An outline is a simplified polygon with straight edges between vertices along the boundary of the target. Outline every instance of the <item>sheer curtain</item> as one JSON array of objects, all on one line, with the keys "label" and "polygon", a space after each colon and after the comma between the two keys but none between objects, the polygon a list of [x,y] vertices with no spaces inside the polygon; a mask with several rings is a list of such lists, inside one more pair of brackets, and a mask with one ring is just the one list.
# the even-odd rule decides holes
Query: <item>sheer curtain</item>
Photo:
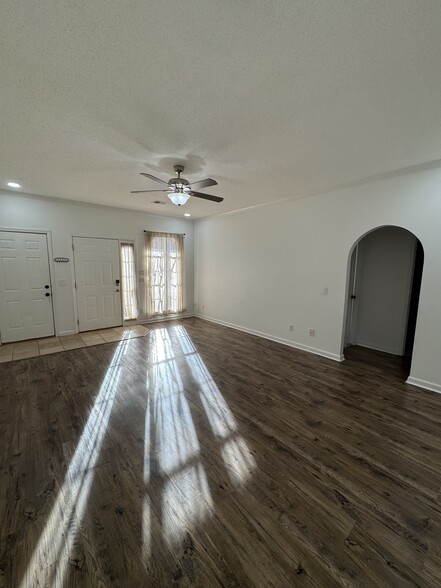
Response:
[{"label": "sheer curtain", "polygon": [[184,258],[184,235],[154,232],[145,232],[145,266],[146,288],[146,313],[149,318],[157,316],[179,313],[185,311],[185,281]]}]

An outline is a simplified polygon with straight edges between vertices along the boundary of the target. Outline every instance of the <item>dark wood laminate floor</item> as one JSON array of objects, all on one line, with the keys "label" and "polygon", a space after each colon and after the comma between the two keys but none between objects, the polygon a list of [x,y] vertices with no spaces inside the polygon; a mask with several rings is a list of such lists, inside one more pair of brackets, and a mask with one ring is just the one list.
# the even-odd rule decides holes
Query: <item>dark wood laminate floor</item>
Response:
[{"label": "dark wood laminate floor", "polygon": [[405,366],[382,355],[353,348],[343,365],[197,319],[157,325],[147,337],[0,365],[0,587],[265,587],[435,587],[441,585],[441,396],[403,384]]}]

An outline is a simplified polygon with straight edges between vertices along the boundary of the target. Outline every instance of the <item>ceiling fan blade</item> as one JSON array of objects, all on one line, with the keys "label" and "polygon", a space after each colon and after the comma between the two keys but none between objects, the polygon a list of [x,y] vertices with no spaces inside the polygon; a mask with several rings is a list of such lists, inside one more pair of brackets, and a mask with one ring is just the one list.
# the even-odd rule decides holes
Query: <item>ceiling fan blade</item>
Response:
[{"label": "ceiling fan blade", "polygon": [[139,193],[157,192],[170,192],[170,190],[162,190],[156,189],[158,190],[143,190],[131,191],[130,193],[134,194]]},{"label": "ceiling fan blade", "polygon": [[202,193],[198,192],[191,191],[191,195],[195,197],[208,200],[219,203],[225,200],[221,197],[216,196]]},{"label": "ceiling fan blade", "polygon": [[216,181],[211,178],[206,178],[208,179],[201,180],[190,184],[192,188],[202,189],[207,187],[214,186],[218,184]]},{"label": "ceiling fan blade", "polygon": [[165,181],[150,174],[141,172],[140,176],[141,175],[145,177],[149,178],[155,181],[168,185],[168,182]]}]

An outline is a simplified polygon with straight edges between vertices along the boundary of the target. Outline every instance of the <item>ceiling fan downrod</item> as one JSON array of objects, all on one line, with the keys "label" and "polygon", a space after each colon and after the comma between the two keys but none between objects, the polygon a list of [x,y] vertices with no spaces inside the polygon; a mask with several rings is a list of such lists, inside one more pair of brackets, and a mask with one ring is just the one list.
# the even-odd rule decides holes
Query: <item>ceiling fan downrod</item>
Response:
[{"label": "ceiling fan downrod", "polygon": [[174,170],[178,176],[178,179],[180,179],[180,174],[183,173],[184,170],[184,166],[182,165],[176,164],[178,165],[174,165]]}]

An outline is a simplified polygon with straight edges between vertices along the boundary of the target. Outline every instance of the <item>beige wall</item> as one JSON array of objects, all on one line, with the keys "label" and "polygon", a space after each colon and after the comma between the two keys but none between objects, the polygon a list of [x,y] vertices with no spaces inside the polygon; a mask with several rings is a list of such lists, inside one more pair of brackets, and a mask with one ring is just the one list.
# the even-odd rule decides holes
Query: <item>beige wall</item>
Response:
[{"label": "beige wall", "polygon": [[[64,256],[70,258],[70,263],[52,263],[53,298],[56,330],[57,334],[66,334],[76,331],[75,296],[73,287],[72,236],[102,237],[132,240],[136,241],[139,263],[142,259],[143,230],[152,230],[185,233],[186,281],[187,312],[192,314],[194,297],[193,290],[193,221],[145,214],[139,212],[100,206],[80,204],[47,198],[25,197],[5,191],[0,193],[0,228],[49,230],[52,247],[51,259],[56,256]],[[143,283],[138,287],[140,307],[145,310]]]},{"label": "beige wall", "polygon": [[[375,227],[393,225],[409,229],[421,242],[426,252],[411,376],[410,381],[441,392],[441,242],[441,170],[430,170],[298,200],[287,201],[232,214],[197,221],[195,236],[195,288],[196,314],[338,360],[342,358],[344,317],[349,256],[355,241]],[[315,337],[309,336],[309,329],[315,329]],[[328,288],[328,294],[323,296],[323,288]]]}]

